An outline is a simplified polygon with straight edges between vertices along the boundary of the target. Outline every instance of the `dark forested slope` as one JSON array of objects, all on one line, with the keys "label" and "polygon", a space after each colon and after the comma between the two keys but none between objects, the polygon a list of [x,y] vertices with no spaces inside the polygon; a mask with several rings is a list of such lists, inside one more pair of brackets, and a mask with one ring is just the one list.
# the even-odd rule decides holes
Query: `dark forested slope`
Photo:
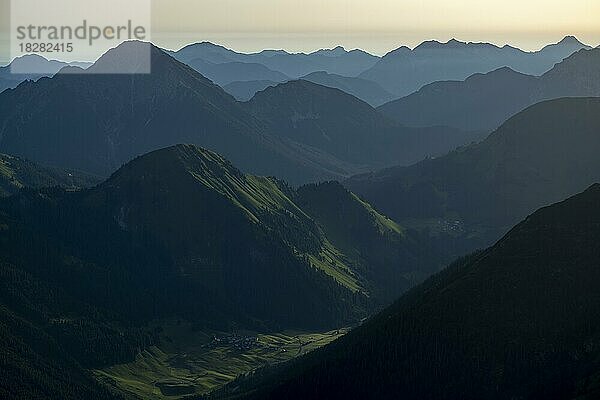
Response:
[{"label": "dark forested slope", "polygon": [[599,389],[600,352],[596,344],[600,338],[600,299],[596,291],[600,281],[600,247],[597,240],[600,234],[600,185],[596,184],[583,193],[561,203],[539,210],[516,227],[493,247],[459,261],[401,298],[396,304],[341,340],[295,363],[261,382],[248,398],[255,399],[436,399],[540,399],[595,398]]}]

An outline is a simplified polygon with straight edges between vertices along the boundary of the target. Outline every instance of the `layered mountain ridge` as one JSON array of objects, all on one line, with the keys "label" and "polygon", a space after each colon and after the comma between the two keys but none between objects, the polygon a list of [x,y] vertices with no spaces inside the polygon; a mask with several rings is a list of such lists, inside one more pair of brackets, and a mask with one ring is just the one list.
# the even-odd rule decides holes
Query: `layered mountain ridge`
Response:
[{"label": "layered mountain ridge", "polygon": [[352,178],[345,185],[387,215],[401,223],[430,226],[431,221],[452,221],[466,237],[485,239],[473,248],[490,244],[526,215],[538,208],[582,190],[591,183],[600,180],[600,166],[596,152],[600,151],[600,100],[596,98],[565,98],[540,103],[530,107],[510,119],[482,142],[456,150],[442,157],[421,162],[412,166],[393,168]]},{"label": "layered mountain ridge", "polygon": [[[0,393],[16,390],[33,395],[39,390],[63,398],[120,398],[119,394],[93,380],[87,370],[130,362],[142,351],[161,342],[160,330],[149,328],[166,319],[185,321],[198,329],[244,330],[303,329],[332,329],[355,324],[437,270],[454,255],[384,216],[336,182],[294,189],[274,179],[243,174],[219,154],[191,145],[179,145],[148,153],[129,162],[96,187],[75,191],[56,188],[38,189],[26,188],[0,202],[0,272],[4,289],[0,297],[0,333],[4,339],[0,350],[12,356],[2,366],[12,371],[6,380],[0,379]],[[73,379],[70,391],[59,383]],[[53,373],[41,373],[50,365]]]},{"label": "layered mountain ridge", "polygon": [[396,399],[399,395],[407,399],[449,399],[564,398],[593,399],[599,394],[598,349],[590,344],[596,343],[600,332],[596,316],[600,313],[600,302],[595,292],[600,276],[597,266],[600,254],[596,239],[600,232],[600,185],[596,184],[584,192],[563,202],[539,210],[518,225],[493,247],[459,261],[401,298],[396,304],[337,342],[281,369],[229,385],[237,398],[252,399],[363,398]]},{"label": "layered mountain ridge", "polygon": [[422,126],[443,125],[468,130],[482,130],[491,131],[511,116],[531,105],[546,100],[563,97],[577,97],[600,96],[600,88],[598,84],[600,77],[600,49],[579,51],[557,64],[549,71],[539,77],[523,74],[506,67],[484,74],[476,74],[463,81],[436,82],[424,87],[417,92],[406,97],[383,105],[378,110],[401,123],[410,126]]},{"label": "layered mountain ridge", "polygon": [[487,43],[466,43],[453,39],[446,43],[435,41],[424,42],[412,50],[407,47],[402,47],[389,53],[370,69],[360,74],[361,78],[372,80],[399,97],[406,96],[433,82],[452,80],[463,80],[476,73],[486,73],[502,67],[509,67],[519,72],[534,75],[540,75],[551,69],[554,65],[580,49],[591,49],[572,37],[566,37],[558,43],[547,46],[536,52],[528,52],[509,46],[500,47]]}]

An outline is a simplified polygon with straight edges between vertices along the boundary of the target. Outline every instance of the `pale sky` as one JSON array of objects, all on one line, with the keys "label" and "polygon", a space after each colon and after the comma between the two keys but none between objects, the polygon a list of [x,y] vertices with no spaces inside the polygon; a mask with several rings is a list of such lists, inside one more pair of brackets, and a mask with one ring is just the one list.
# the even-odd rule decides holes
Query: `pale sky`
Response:
[{"label": "pale sky", "polygon": [[[444,41],[454,38],[466,41],[484,41],[500,45],[509,44],[528,50],[537,50],[545,44],[556,42],[566,35],[574,35],[584,42],[595,46],[600,44],[600,0],[402,0],[152,0],[152,41],[163,47],[175,49],[192,42],[211,41],[241,51],[248,52],[271,48],[305,52],[342,45],[349,49],[359,48],[381,55],[402,45],[412,47],[425,40],[433,39]],[[0,0],[0,31],[7,31],[8,22],[7,0]],[[6,61],[7,37],[0,32],[0,62]]]},{"label": "pale sky", "polygon": [[487,41],[502,45],[508,43],[529,50],[535,50],[548,43],[557,41],[568,34],[576,35],[581,40],[596,45],[600,43],[600,0],[389,0],[158,0],[154,0],[153,19],[154,40],[175,48],[200,38],[224,44],[243,51],[254,51],[266,48],[283,48],[294,51],[309,51],[323,47],[330,47],[340,44],[350,48],[361,48],[374,53],[383,54],[402,45],[414,46],[427,39],[447,40],[453,38],[470,41]]}]

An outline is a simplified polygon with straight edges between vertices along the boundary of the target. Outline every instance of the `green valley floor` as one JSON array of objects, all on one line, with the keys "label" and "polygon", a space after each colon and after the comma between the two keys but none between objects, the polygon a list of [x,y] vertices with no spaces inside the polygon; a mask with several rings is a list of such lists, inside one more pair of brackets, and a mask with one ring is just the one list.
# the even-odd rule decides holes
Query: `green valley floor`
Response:
[{"label": "green valley floor", "polygon": [[157,328],[161,330],[161,344],[141,352],[132,363],[117,365],[93,372],[99,380],[122,391],[147,400],[177,399],[192,395],[206,394],[226,384],[241,375],[262,367],[284,362],[323,346],[342,336],[348,332],[349,328],[323,332],[286,331],[267,333],[260,333],[249,331],[223,332],[203,330],[198,331],[185,322],[169,321],[157,324]]}]

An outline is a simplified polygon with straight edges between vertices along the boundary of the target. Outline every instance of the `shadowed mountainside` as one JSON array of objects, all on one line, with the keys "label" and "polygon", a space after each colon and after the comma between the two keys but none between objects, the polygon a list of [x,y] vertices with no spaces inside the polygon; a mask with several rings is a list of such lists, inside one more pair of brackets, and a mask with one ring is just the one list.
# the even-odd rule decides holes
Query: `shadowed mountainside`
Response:
[{"label": "shadowed mountainside", "polygon": [[0,201],[0,326],[3,371],[9,371],[0,378],[0,394],[15,390],[29,398],[42,399],[41,392],[60,398],[117,398],[92,380],[86,369],[100,368],[133,361],[140,351],[160,342],[160,334],[148,323],[168,319],[185,321],[197,329],[243,330],[296,329],[333,329],[354,324],[438,270],[452,255],[427,237],[403,228],[336,183],[313,185],[294,190],[273,179],[243,174],[218,154],[190,145],[177,145],[136,158],[94,188],[71,192],[58,188],[37,190],[27,189]]},{"label": "shadowed mountainside", "polygon": [[518,221],[537,208],[559,200],[584,189],[593,182],[600,181],[600,160],[596,155],[600,149],[600,98],[567,98],[544,102],[533,106],[511,118],[481,143],[459,149],[439,158],[424,161],[413,166],[393,168],[352,178],[346,182],[346,186],[384,213],[402,224],[424,225],[431,221],[454,221],[466,237],[483,239],[477,247],[496,240]]},{"label": "shadowed mountainside", "polygon": [[489,73],[473,75],[464,81],[437,82],[426,86],[417,92],[406,97],[383,105],[379,111],[403,124],[410,126],[426,126],[443,125],[469,130],[482,130],[491,131],[511,116],[529,106],[541,101],[564,97],[577,97],[600,96],[600,48],[591,50],[581,50],[554,66],[551,70],[539,77],[522,74],[505,67]]},{"label": "shadowed mountainside", "polygon": [[457,147],[478,140],[482,135],[441,127],[417,129],[404,127],[383,116],[366,103],[340,90],[326,87],[310,82],[299,80],[281,84],[258,93],[245,105],[247,110],[258,119],[264,122],[273,136],[281,137],[299,148],[307,147],[328,154],[353,165],[359,165],[368,170],[396,164],[407,165],[421,160],[427,157],[443,154]]},{"label": "shadowed mountainside", "polygon": [[512,398],[533,399],[596,398],[600,390],[600,352],[594,344],[600,339],[600,302],[596,289],[600,281],[600,248],[596,240],[600,232],[600,185],[596,184],[585,192],[561,203],[539,210],[513,229],[493,247],[460,260],[404,296],[394,305],[345,337],[277,371],[269,371],[231,385],[227,389],[235,389],[235,398],[254,399],[303,399],[326,398],[362,399],[368,398],[387,399],[501,399]]},{"label": "shadowed mountainside", "polygon": [[509,67],[519,72],[534,75],[540,75],[551,69],[554,65],[580,49],[590,49],[574,37],[568,36],[558,43],[553,45],[549,45],[536,52],[526,52],[508,45],[501,47],[486,43],[466,43],[453,39],[446,43],[442,43],[435,41],[424,42],[412,50],[406,47],[399,48],[389,53],[370,69],[362,73],[360,77],[373,81],[399,97],[408,95],[426,85],[437,81],[458,80],[463,80],[476,73],[486,73],[502,67]]}]

